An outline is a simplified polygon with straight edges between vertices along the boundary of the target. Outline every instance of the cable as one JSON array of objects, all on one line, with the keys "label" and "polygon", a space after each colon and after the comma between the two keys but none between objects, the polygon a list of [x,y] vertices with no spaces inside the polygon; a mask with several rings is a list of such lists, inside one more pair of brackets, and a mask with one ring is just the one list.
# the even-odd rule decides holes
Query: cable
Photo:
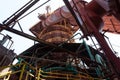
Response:
[{"label": "cable", "polygon": [[27,16],[39,8],[51,0],[48,0],[36,8],[26,14],[17,20],[18,21]]},{"label": "cable", "polygon": [[31,2],[33,1],[31,0],[28,2],[17,11],[4,21],[3,20],[3,24],[7,22],[8,20],[14,16],[26,6]]}]

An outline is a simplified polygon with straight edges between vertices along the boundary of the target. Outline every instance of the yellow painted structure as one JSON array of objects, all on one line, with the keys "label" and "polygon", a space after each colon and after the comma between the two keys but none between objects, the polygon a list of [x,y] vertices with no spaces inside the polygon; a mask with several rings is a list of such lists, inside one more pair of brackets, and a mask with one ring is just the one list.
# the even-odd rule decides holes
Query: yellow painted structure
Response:
[{"label": "yellow painted structure", "polygon": [[[11,78],[13,74],[21,73],[20,74],[18,77],[19,77],[19,80],[29,80],[30,78],[34,78],[34,80],[40,80],[55,79],[59,79],[74,80],[101,80],[103,79],[94,78],[89,75],[85,73],[80,73],[79,71],[79,74],[75,75],[71,73],[63,73],[65,72],[61,73],[60,73],[56,71],[57,72],[53,71],[55,72],[49,71],[51,72],[45,72],[40,69],[42,68],[38,68],[34,67],[27,63],[18,63],[20,64],[12,65],[8,66],[0,67],[0,69],[10,68],[14,67],[18,67],[21,69],[16,71],[17,70],[12,71],[14,70],[9,70],[8,72],[0,73],[0,80],[2,79],[3,80],[10,80],[10,76]],[[29,71],[25,69],[27,68],[25,67],[29,67]],[[34,74],[31,72],[34,71]]]}]

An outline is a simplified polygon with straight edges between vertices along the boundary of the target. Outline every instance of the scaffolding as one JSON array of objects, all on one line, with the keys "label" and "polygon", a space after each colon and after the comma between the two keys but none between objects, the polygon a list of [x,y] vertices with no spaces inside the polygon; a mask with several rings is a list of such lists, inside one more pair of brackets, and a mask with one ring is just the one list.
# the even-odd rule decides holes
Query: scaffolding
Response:
[{"label": "scaffolding", "polygon": [[34,67],[29,64],[25,62],[23,63],[21,63],[13,65],[1,67],[0,68],[1,69],[9,68],[9,71],[8,72],[0,73],[0,80],[14,80],[12,79],[17,80],[47,80],[52,79],[52,80],[56,79],[60,79],[64,80],[62,79],[69,80],[102,80],[98,78],[94,78],[89,75],[85,73],[79,72],[80,73],[75,75],[75,74],[65,72],[65,73],[63,72],[62,74],[56,71],[53,72],[53,71],[46,72],[46,71],[41,70],[41,68]]}]

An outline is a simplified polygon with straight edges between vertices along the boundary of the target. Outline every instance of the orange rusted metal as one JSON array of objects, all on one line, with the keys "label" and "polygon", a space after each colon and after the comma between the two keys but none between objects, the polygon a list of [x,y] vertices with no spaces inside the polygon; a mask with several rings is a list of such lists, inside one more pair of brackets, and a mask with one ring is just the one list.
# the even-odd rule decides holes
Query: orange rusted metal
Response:
[{"label": "orange rusted metal", "polygon": [[[61,6],[63,7],[59,8],[56,10],[49,16],[45,19],[39,22],[30,29],[31,32],[37,36],[38,36],[39,32],[41,32],[44,28],[45,27],[50,27],[50,26],[55,24],[65,19],[67,19],[71,25],[72,27],[72,31],[75,32],[79,29],[79,28],[75,20],[74,19],[66,6]],[[93,1],[89,3],[88,3],[84,9],[86,9],[88,14],[90,17],[90,18],[95,25],[98,30],[101,30],[102,25],[103,27],[103,22],[101,16],[103,16],[105,14],[105,10],[100,6],[99,5],[99,4],[94,1]],[[83,7],[85,6],[78,1],[80,0],[74,0],[74,2],[72,1],[70,1],[70,3],[73,8],[73,10],[75,10],[76,14],[79,14],[79,12],[83,12],[82,11],[82,7]],[[78,12],[77,12],[74,8],[75,5],[78,9],[80,11]],[[82,26],[83,24],[83,23],[80,17],[79,20],[81,24]],[[92,30],[88,27],[89,32],[92,32]],[[96,10],[93,6],[94,3],[94,6],[97,6]],[[97,12],[97,9],[99,9],[99,12]],[[85,15],[80,16],[82,17]],[[88,21],[83,21],[86,22]]]},{"label": "orange rusted metal", "polygon": [[104,24],[103,31],[108,31],[108,32],[120,34],[120,22],[113,16],[104,16],[103,19],[104,20]]},{"label": "orange rusted metal", "polygon": [[[60,43],[68,40],[73,34],[70,27],[61,25],[54,25],[44,28],[38,36],[38,38],[44,40],[48,42],[56,43]],[[70,40],[70,42],[73,42],[73,40]]]}]

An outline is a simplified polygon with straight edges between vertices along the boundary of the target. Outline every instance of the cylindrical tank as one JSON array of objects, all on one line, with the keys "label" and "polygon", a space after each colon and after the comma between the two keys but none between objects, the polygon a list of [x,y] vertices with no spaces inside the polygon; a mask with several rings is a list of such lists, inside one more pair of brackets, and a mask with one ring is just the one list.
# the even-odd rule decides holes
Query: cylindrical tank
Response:
[{"label": "cylindrical tank", "polygon": [[[73,35],[71,29],[71,27],[69,26],[61,25],[55,24],[57,25],[52,25],[48,27],[45,27],[40,33],[38,37],[38,38],[48,42],[56,43],[60,43],[66,41]],[[67,42],[71,42],[70,43],[74,41],[73,39],[72,39]]]}]

